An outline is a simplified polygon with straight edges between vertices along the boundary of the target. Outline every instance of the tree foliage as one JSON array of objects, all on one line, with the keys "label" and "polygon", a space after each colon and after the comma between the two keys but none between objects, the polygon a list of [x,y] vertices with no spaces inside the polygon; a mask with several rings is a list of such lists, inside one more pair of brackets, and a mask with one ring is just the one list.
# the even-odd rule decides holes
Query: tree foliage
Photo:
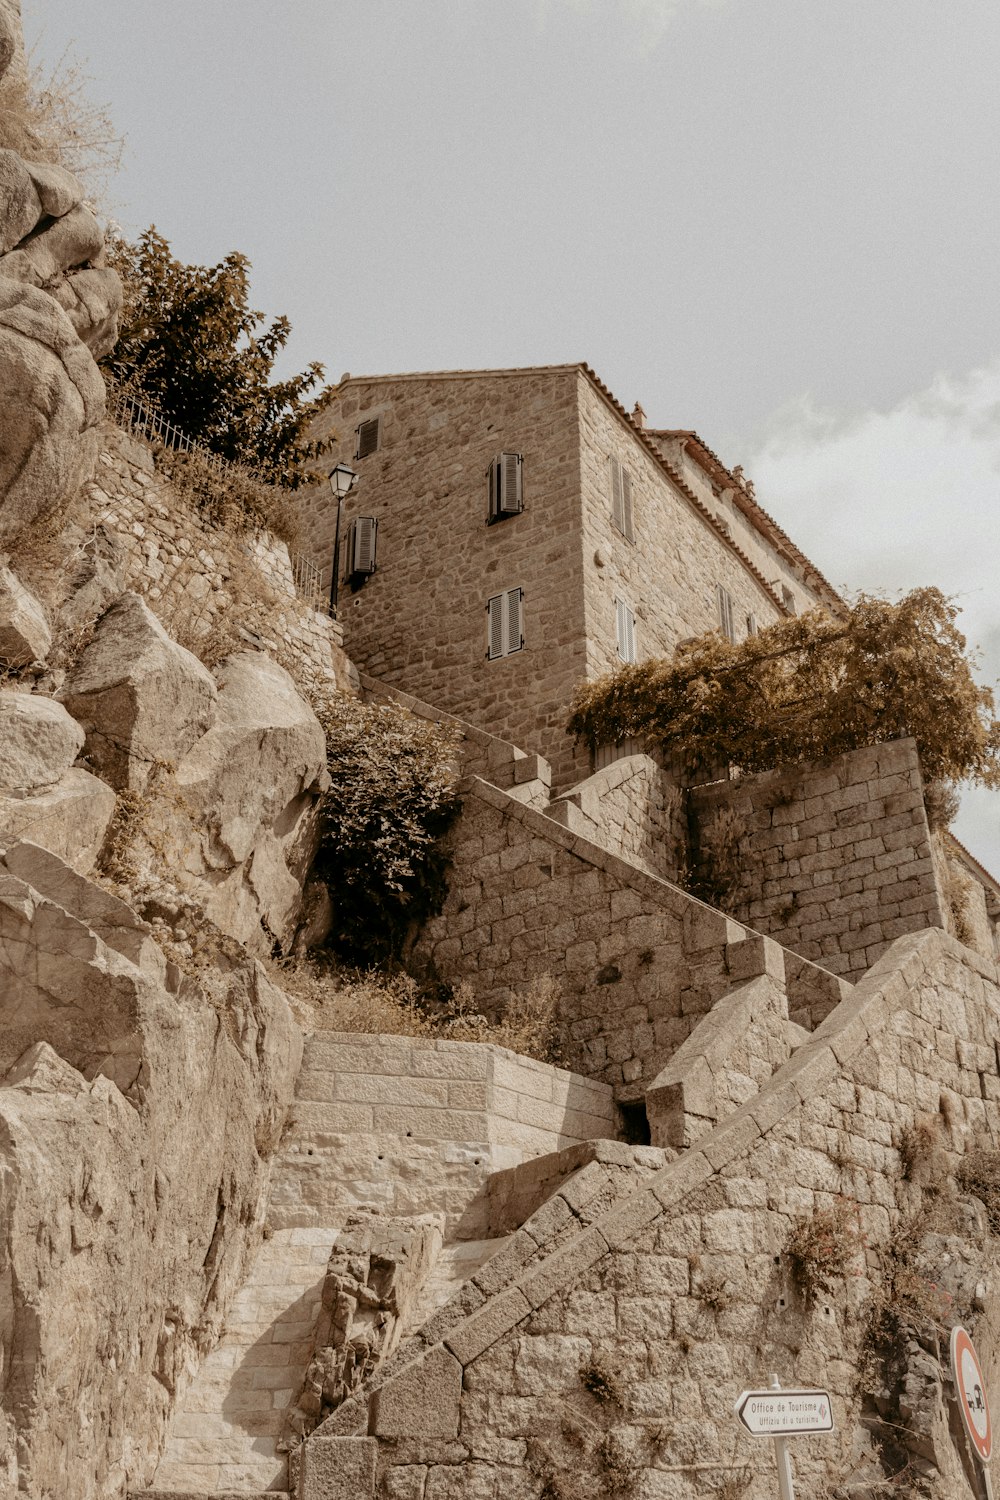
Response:
[{"label": "tree foliage", "polygon": [[329,887],[335,913],[331,942],[343,958],[359,963],[381,962],[397,956],[411,923],[426,920],[443,897],[445,857],[438,842],[458,810],[456,744],[446,731],[394,705],[364,703],[341,694],[318,710],[326,733],[331,786],[321,801],[321,842],[318,870]]},{"label": "tree foliage", "polygon": [[820,609],[778,623],[735,645],[715,631],[686,642],[671,659],[654,659],[628,666],[580,689],[574,703],[569,730],[596,745],[635,737],[657,742],[667,751],[697,766],[730,765],[751,772],[826,757],[908,735],[915,739],[926,779],[965,780],[1000,786],[1000,731],[991,690],[975,682],[965,639],[956,626],[957,607],[936,588],[913,590],[897,603],[862,594],[847,615],[838,618]]},{"label": "tree foliage", "polygon": [[119,342],[104,363],[114,378],[140,394],[192,439],[227,459],[253,469],[270,482],[294,488],[310,478],[309,467],[324,446],[308,437],[309,424],[331,399],[332,390],[322,388],[324,366],[314,361],[300,374],[272,383],[272,368],[292,332],[288,319],[280,315],[267,325],[264,314],[249,307],[249,259],[234,251],[213,267],[186,265],[174,257],[165,238],[152,226],[133,244],[120,239],[111,245],[110,259],[124,281],[125,299]]}]

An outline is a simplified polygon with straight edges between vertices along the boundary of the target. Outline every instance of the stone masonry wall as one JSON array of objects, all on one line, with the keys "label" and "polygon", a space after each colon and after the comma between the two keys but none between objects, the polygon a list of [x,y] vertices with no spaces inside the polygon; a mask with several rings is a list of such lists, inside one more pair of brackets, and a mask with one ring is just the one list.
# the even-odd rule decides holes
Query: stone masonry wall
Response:
[{"label": "stone masonry wall", "polygon": [[[341,543],[352,515],[372,515],[378,519],[378,571],[355,593],[342,585],[339,610],[347,651],[359,669],[551,760],[556,783],[569,784],[590,772],[588,755],[565,735],[566,706],[585,671],[580,545],[575,521],[579,490],[575,373],[558,369],[467,378],[390,378],[380,381],[350,381],[323,419],[339,438],[329,457],[349,462],[361,477],[344,508]],[[491,527],[487,521],[486,469],[503,449],[524,454],[524,512]],[[523,589],[523,651],[487,661],[487,600],[514,587]],[[329,496],[319,489],[303,499],[302,543],[328,571],[333,554],[335,514]],[[354,433],[360,419],[381,417],[381,447],[363,460],[356,460]]]},{"label": "stone masonry wall", "polygon": [[470,981],[482,1006],[501,1006],[524,981],[550,974],[564,990],[561,1010],[564,1062],[577,1072],[640,1093],[695,1023],[733,983],[728,947],[745,938],[744,928],[665,882],[624,861],[476,777],[465,792],[463,812],[450,837],[449,893],[440,915],[425,926],[413,956],[449,982]]},{"label": "stone masonry wall", "polygon": [[[378,518],[378,571],[355,593],[342,588],[340,611],[348,653],[361,669],[538,754],[552,763],[554,785],[562,791],[590,771],[586,749],[568,740],[563,730],[576,685],[619,665],[615,598],[624,597],[636,614],[639,658],[670,653],[682,638],[720,626],[716,587],[722,583],[733,594],[741,635],[749,612],[762,626],[783,616],[771,592],[704,512],[674,483],[632,424],[580,366],[349,379],[324,418],[322,431],[337,434],[332,455],[353,465],[361,478],[344,506],[341,537],[353,515]],[[524,649],[500,660],[486,660],[487,598],[514,587],[523,589]],[[522,453],[524,511],[487,527],[486,469],[501,450]],[[320,485],[302,500],[305,544],[328,571],[334,548],[335,505]],[[631,474],[635,539],[629,543],[612,525],[609,458],[619,458]],[[355,459],[355,431],[361,419],[381,421],[380,447],[364,459]],[[772,573],[812,601],[785,562],[774,553]]]},{"label": "stone masonry wall", "polygon": [[155,470],[151,450],[113,427],[107,426],[94,481],[85,487],[95,526],[107,530],[124,559],[125,586],[142,594],[168,630],[195,651],[220,623],[235,597],[264,585],[276,599],[273,607],[255,614],[259,628],[245,644],[269,651],[286,665],[303,687],[322,692],[350,686],[350,670],[342,648],[342,634],[335,622],[298,600],[286,545],[264,533],[247,539],[245,549],[230,535],[210,526]]},{"label": "stone masonry wall", "polygon": [[685,856],[686,825],[681,794],[672,787],[653,758],[643,753],[620,758],[599,770],[549,805],[547,813],[568,828],[604,846],[610,851],[665,878],[675,879]]},{"label": "stone masonry wall", "polygon": [[330,1220],[332,1210],[366,1209],[395,1216],[442,1210],[464,1239],[485,1231],[488,1212],[483,1195],[488,1174],[586,1140],[616,1138],[618,1130],[611,1087],[492,1045],[392,1036],[319,1033],[307,1039],[304,1065],[275,1174],[269,1218],[272,1228],[307,1227]]},{"label": "stone masonry wall", "polygon": [[933,859],[919,766],[913,740],[898,740],[812,765],[788,768],[691,789],[690,798],[700,846],[699,870],[708,887],[717,889],[719,901],[738,919],[776,938],[783,946],[845,977],[856,979],[876,961],[896,937],[930,926],[945,927],[943,902]]},{"label": "stone masonry wall", "polygon": [[[661,1500],[699,1500],[733,1477],[746,1500],[772,1500],[774,1466],[766,1446],[742,1434],[732,1410],[738,1393],[778,1371],[784,1385],[823,1386],[832,1392],[835,1429],[830,1437],[795,1439],[793,1464],[803,1495],[864,1491],[905,1470],[911,1493],[964,1500],[979,1492],[949,1429],[946,1369],[911,1338],[897,1345],[896,1408],[876,1366],[858,1389],[858,1359],[869,1327],[869,1298],[891,1296],[891,1250],[923,1236],[914,1274],[954,1317],[971,1317],[988,1384],[999,1376],[995,1294],[987,1290],[984,1316],[969,1313],[976,1277],[993,1275],[997,1254],[980,1207],[960,1193],[946,1204],[943,1233],[927,1233],[935,1203],[963,1157],[979,1143],[996,1150],[1000,1079],[994,1039],[1000,1022],[998,970],[938,929],[898,939],[851,995],[756,1093],[681,1155],[595,1214],[557,1193],[435,1318],[371,1390],[319,1433],[303,1467],[303,1500],[342,1500],[335,1476],[353,1466],[354,1496],[535,1500],[571,1477],[589,1493],[602,1493],[626,1469],[632,1491]],[[845,1259],[807,1297],[787,1249],[797,1225],[840,1223]],[[597,1356],[614,1373],[621,1395],[599,1402],[585,1390],[581,1374]],[[912,1140],[928,1142],[915,1171]]]},{"label": "stone masonry wall", "polygon": [[[672,483],[638,437],[582,374],[578,384],[585,607],[587,642],[587,677],[589,681],[620,666],[616,642],[616,598],[622,597],[635,612],[637,658],[671,655],[681,639],[720,627],[716,586],[723,585],[733,595],[738,640],[746,635],[746,616],[752,612],[761,628],[782,618],[784,613],[739,557]],[[630,543],[611,523],[609,456],[618,458],[631,474],[635,539]],[[793,574],[776,556],[770,577],[778,577],[802,591]]]}]

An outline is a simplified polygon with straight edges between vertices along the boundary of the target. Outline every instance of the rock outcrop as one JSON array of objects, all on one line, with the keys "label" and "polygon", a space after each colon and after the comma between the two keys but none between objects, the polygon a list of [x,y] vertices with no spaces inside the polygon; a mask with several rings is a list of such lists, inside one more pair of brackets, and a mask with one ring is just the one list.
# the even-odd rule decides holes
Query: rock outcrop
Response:
[{"label": "rock outcrop", "polygon": [[52,644],[52,632],[44,610],[39,600],[27,589],[10,569],[0,562],[0,665],[14,670],[44,660]]},{"label": "rock outcrop", "polygon": [[[96,428],[104,414],[104,386],[95,362],[115,345],[123,291],[117,274],[105,265],[103,231],[84,201],[84,189],[68,171],[54,163],[26,160],[13,150],[0,149],[0,540],[10,540],[69,498],[93,469],[97,450]],[[0,2],[0,81],[9,70],[24,72],[19,5],[9,0]]]},{"label": "rock outcrop", "polygon": [[212,676],[196,657],[172,640],[138,594],[126,593],[102,616],[94,638],[73,667],[60,698],[86,732],[86,754],[103,779],[117,789],[142,790],[156,764],[180,759],[207,730],[213,714],[217,692]]},{"label": "rock outcrop", "polygon": [[284,1000],[251,961],[204,989],[170,968],[130,909],[44,851],[23,844],[8,849],[0,873],[0,922],[5,930],[0,963],[4,1078],[0,1086],[0,1350],[5,1379],[0,1404],[0,1489],[33,1497],[57,1494],[92,1500],[123,1494],[128,1473],[151,1472],[178,1381],[216,1337],[229,1299],[243,1274],[263,1217],[268,1157],[276,1143],[298,1065],[301,1042]]}]

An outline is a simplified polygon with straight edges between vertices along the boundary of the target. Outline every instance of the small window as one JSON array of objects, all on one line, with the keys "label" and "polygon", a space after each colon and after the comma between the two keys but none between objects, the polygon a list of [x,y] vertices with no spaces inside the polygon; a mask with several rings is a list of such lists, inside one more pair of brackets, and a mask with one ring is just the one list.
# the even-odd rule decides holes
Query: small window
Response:
[{"label": "small window", "polygon": [[635,617],[633,611],[624,600],[616,599],[616,630],[618,655],[622,661],[630,664],[636,662],[636,648]]},{"label": "small window", "polygon": [[344,559],[345,566],[344,581],[351,583],[362,582],[376,570],[377,520],[372,517],[356,517],[349,524],[345,540]]},{"label": "small window", "polygon": [[787,611],[793,615],[797,614],[795,597],[791,589],[782,584],[782,596],[784,605]]},{"label": "small window", "polygon": [[746,616],[746,634],[748,638],[752,637],[757,635],[759,629],[755,614],[749,612]]},{"label": "small window", "polygon": [[610,472],[611,516],[614,527],[630,542],[634,542],[633,512],[631,478],[629,471],[612,456],[609,460]]},{"label": "small window", "polygon": [[380,418],[376,417],[361,422],[356,431],[356,459],[363,459],[375,452],[380,447]]},{"label": "small window", "polygon": [[717,585],[717,600],[720,625],[722,632],[728,640],[735,643],[736,639],[734,602],[731,593],[721,585]]},{"label": "small window", "polygon": [[504,452],[498,455],[487,471],[488,493],[488,525],[498,522],[523,510],[523,486],[522,482],[523,460],[521,454]]},{"label": "small window", "polygon": [[519,587],[489,598],[487,606],[487,657],[492,660],[509,655],[522,649],[524,644],[523,633],[523,592]]}]

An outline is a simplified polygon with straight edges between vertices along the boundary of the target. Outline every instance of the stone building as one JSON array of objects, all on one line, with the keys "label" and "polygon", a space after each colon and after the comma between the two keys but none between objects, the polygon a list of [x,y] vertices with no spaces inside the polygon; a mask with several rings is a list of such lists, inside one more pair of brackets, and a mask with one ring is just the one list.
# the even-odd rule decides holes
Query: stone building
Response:
[{"label": "stone building", "polygon": [[[694,433],[646,428],[640,407],[630,416],[587,364],[521,369],[344,378],[323,422],[335,441],[329,461],[349,463],[360,476],[340,518],[339,611],[348,653],[361,670],[547,758],[558,790],[589,772],[589,754],[565,735],[566,710],[575,687],[625,661],[670,653],[683,638],[717,626],[735,639],[818,602],[840,603],[828,583],[759,505],[739,472],[730,472]],[[336,505],[319,489],[305,501],[305,543],[330,577],[337,538]],[[354,555],[357,517],[375,521],[375,561]]]}]

